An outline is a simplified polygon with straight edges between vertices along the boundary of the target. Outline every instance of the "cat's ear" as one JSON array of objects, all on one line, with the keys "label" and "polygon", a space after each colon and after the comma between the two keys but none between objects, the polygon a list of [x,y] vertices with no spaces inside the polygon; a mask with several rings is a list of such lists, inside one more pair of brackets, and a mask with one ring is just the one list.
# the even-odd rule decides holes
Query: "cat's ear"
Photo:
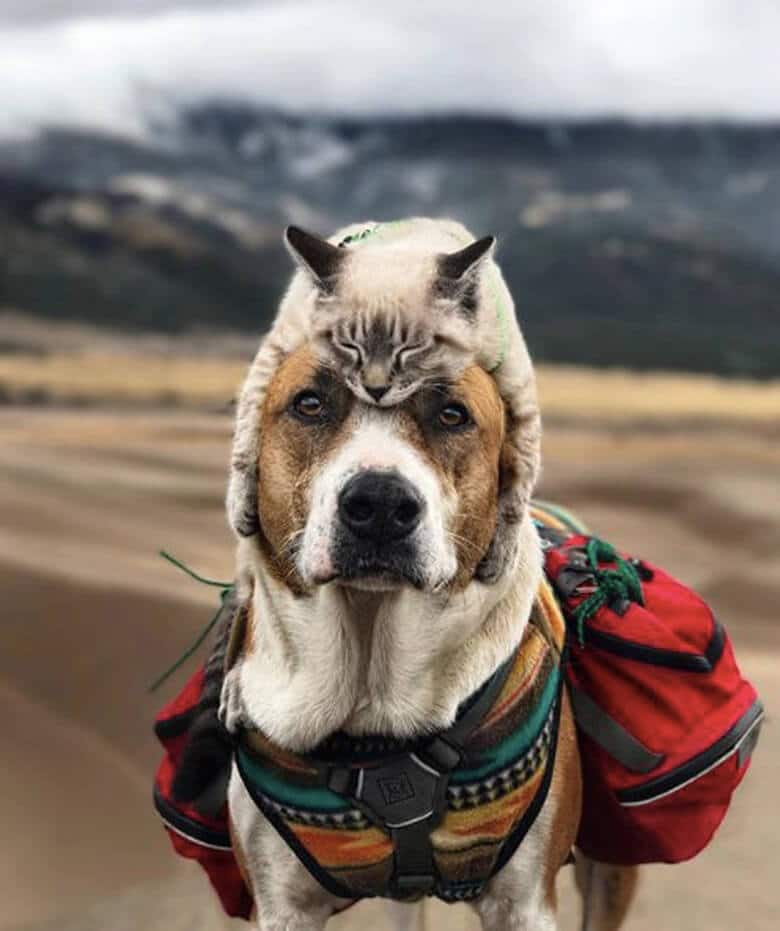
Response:
[{"label": "cat's ear", "polygon": [[496,240],[494,236],[487,236],[475,241],[459,251],[448,254],[443,254],[438,257],[438,270],[441,277],[449,281],[458,281],[466,277],[471,270],[476,268],[482,261],[491,256],[495,246]]},{"label": "cat's ear", "polygon": [[344,250],[315,235],[309,233],[295,226],[288,226],[285,232],[285,244],[294,260],[310,274],[316,284],[326,291],[330,291],[346,254]]}]

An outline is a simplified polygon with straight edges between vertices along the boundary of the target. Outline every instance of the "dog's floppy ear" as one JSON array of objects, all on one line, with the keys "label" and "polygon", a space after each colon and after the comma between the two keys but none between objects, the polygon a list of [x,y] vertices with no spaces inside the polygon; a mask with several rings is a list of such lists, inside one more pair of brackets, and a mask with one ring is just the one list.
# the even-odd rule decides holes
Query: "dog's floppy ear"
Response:
[{"label": "dog's floppy ear", "polygon": [[439,255],[437,264],[439,275],[449,281],[458,281],[462,279],[481,262],[492,254],[496,241],[495,236],[486,236],[453,253]]},{"label": "dog's floppy ear", "polygon": [[493,584],[502,576],[515,557],[518,544],[518,526],[526,513],[539,474],[541,454],[541,424],[534,378],[507,388],[508,397],[504,397],[506,416],[506,437],[501,451],[497,517],[494,535],[487,553],[477,568],[475,575],[480,581]]},{"label": "dog's floppy ear", "polygon": [[250,368],[238,399],[232,447],[230,473],[226,501],[229,523],[239,537],[251,537],[259,531],[259,520],[257,506],[257,462],[259,446],[260,412],[269,383],[279,362],[279,353],[273,340],[265,337]]},{"label": "dog's floppy ear", "polygon": [[316,284],[324,290],[330,291],[346,254],[344,250],[317,236],[309,233],[295,226],[289,226],[285,232],[285,243],[293,259],[310,274]]},{"label": "dog's floppy ear", "polygon": [[250,382],[254,373],[250,370],[250,376],[239,399],[233,441],[230,472],[226,498],[226,506],[229,523],[236,534],[240,537],[252,537],[259,531],[259,520],[257,506],[257,471],[260,389]]}]

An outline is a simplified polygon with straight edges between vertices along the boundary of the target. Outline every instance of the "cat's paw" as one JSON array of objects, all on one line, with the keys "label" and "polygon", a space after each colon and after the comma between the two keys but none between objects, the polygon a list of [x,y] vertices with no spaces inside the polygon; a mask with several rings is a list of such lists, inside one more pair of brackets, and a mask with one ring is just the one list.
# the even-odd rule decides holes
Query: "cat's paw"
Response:
[{"label": "cat's paw", "polygon": [[218,718],[227,733],[234,736],[245,722],[246,717],[241,694],[239,676],[240,663],[238,663],[226,674],[222,687]]},{"label": "cat's paw", "polygon": [[478,581],[488,584],[495,584],[503,575],[509,566],[514,562],[518,548],[518,542],[517,523],[499,514],[495,533],[487,552],[478,565],[475,572],[475,577]]},{"label": "cat's paw", "polygon": [[493,584],[499,580],[516,559],[519,545],[518,528],[526,511],[528,501],[514,490],[509,490],[500,494],[495,532],[487,552],[478,565],[474,575],[476,579],[486,584]]},{"label": "cat's paw", "polygon": [[236,534],[241,537],[251,537],[259,531],[259,523],[257,511],[257,475],[254,469],[243,470],[237,469],[234,465],[229,482],[226,503],[228,518],[230,524]]}]

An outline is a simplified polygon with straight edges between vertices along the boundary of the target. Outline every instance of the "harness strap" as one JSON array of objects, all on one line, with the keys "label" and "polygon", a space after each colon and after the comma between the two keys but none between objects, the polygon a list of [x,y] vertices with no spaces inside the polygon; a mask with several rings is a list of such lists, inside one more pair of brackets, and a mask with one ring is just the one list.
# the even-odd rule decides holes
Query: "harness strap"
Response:
[{"label": "harness strap", "polygon": [[462,761],[464,746],[470,736],[493,706],[505,683],[514,663],[518,647],[482,687],[472,702],[450,727],[435,737],[424,749],[425,757],[443,771],[450,772]]},{"label": "harness strap", "polygon": [[[436,885],[437,875],[430,836],[431,832],[440,822],[446,810],[446,795],[450,774],[462,760],[466,741],[492,707],[505,683],[513,664],[516,650],[491,677],[465,712],[446,730],[432,739],[419,754],[409,754],[399,762],[411,761],[419,768],[427,769],[433,780],[432,787],[433,795],[431,807],[425,817],[410,820],[391,829],[394,852],[394,864],[391,885],[393,895],[401,899],[415,898],[430,893]],[[387,825],[387,811],[382,817]]]},{"label": "harness strap", "polygon": [[394,850],[394,868],[391,883],[392,894],[399,899],[413,899],[432,892],[436,883],[436,869],[430,839],[431,824],[426,820],[409,826],[401,830],[393,830],[391,834]]}]

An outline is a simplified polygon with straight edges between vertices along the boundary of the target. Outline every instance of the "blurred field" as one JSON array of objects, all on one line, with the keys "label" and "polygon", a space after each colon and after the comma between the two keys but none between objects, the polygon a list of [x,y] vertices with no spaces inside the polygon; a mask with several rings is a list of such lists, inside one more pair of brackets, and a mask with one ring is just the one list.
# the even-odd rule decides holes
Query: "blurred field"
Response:
[{"label": "blurred field", "polygon": [[[84,324],[50,323],[0,307],[0,400],[9,403],[57,404],[106,407],[183,407],[191,409],[223,410],[231,403],[241,383],[250,357],[246,347],[256,345],[255,337],[230,331],[217,335],[211,331],[180,336],[157,334],[123,334]],[[712,425],[757,426],[780,432],[780,381],[750,381],[699,375],[602,370],[560,365],[539,365],[536,372],[547,421],[604,425],[637,424],[647,427],[685,426],[694,429]]]},{"label": "blurred field", "polygon": [[[187,359],[165,359],[159,345],[144,352],[114,346],[87,353],[78,348],[0,354],[0,380],[6,397],[46,398],[48,406],[9,404],[0,408],[0,578],[4,599],[4,642],[0,657],[0,694],[8,711],[0,742],[0,806],[6,842],[0,855],[0,931],[179,931],[205,931],[222,925],[205,883],[190,864],[176,862],[150,808],[151,777],[158,753],[149,730],[154,710],[184,681],[182,673],[152,697],[145,687],[188,643],[211,613],[215,593],[190,581],[155,556],[161,546],[214,578],[230,578],[232,546],[221,511],[230,429],[229,404],[246,364],[236,358],[211,359],[194,350]],[[775,796],[780,743],[773,715],[780,704],[777,605],[780,600],[780,386],[566,369],[542,369],[541,390],[547,419],[543,494],[577,510],[607,539],[666,566],[709,598],[737,642],[744,668],[760,687],[770,713],[752,771],[714,845],[691,865],[649,869],[628,931],[775,929],[780,921],[777,875],[780,819]],[[468,911],[441,907],[426,913],[426,928],[472,928]],[[382,928],[371,906],[360,907],[333,926]],[[575,929],[569,877],[563,877],[563,929]]]},{"label": "blurred field", "polygon": [[[0,398],[8,403],[65,404],[73,406],[126,407],[168,406],[222,410],[234,399],[246,369],[246,360],[195,355],[171,356],[157,352],[142,353],[78,351],[37,356],[25,353],[0,356]],[[548,419],[563,422],[584,421],[589,424],[640,424],[652,427],[686,424],[695,427],[710,425],[757,426],[780,430],[780,381],[756,382],[720,379],[715,377],[651,373],[644,375],[618,370],[599,371],[574,367],[542,365],[538,368],[539,387]]]}]

